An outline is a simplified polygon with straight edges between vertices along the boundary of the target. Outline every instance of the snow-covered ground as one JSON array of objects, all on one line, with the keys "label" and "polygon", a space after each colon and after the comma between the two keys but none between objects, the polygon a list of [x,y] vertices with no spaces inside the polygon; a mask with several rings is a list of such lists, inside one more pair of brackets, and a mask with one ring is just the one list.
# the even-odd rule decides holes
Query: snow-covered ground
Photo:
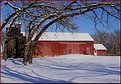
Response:
[{"label": "snow-covered ground", "polygon": [[89,56],[83,55],[73,54],[71,55],[66,55],[55,57],[38,58],[34,58],[33,60],[33,64],[29,64],[26,66],[23,65],[21,61],[23,60],[21,59],[10,59],[6,61],[6,62],[2,60],[2,83],[120,83],[120,57],[118,56]]}]

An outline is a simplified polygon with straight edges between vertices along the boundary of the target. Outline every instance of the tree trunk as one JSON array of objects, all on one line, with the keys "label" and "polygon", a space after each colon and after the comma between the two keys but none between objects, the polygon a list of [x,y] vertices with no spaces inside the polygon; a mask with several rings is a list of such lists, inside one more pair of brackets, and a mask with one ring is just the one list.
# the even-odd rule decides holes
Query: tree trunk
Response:
[{"label": "tree trunk", "polygon": [[24,55],[23,60],[23,64],[26,65],[27,65],[27,62],[31,64],[32,64],[33,53],[35,52],[33,52],[35,47],[35,43],[32,41],[30,41],[26,43]]},{"label": "tree trunk", "polygon": [[32,64],[33,52],[34,54],[35,43],[32,41],[30,45],[29,52],[28,53],[28,57],[27,55],[28,59],[27,57],[29,63]]},{"label": "tree trunk", "polygon": [[7,49],[7,41],[5,41],[3,53],[3,58],[6,62],[7,58],[7,52],[8,54]]},{"label": "tree trunk", "polygon": [[3,58],[6,62],[7,58],[7,52],[6,43],[4,49],[3,54]]},{"label": "tree trunk", "polygon": [[30,41],[26,43],[25,48],[23,59],[23,64],[26,65],[27,65],[27,61],[28,55],[30,44],[31,42]]}]

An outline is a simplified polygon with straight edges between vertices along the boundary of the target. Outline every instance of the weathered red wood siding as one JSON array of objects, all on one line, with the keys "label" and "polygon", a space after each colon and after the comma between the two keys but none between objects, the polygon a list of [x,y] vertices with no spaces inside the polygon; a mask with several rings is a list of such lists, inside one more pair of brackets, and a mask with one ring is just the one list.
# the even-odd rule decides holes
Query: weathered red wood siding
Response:
[{"label": "weathered red wood siding", "polygon": [[35,51],[35,55],[50,56],[64,55],[67,54],[89,54],[94,55],[94,49],[93,51],[94,47],[93,46],[94,42],[80,42],[76,41],[78,42],[72,41],[71,42],[69,41],[70,42],[62,41],[64,42],[60,41],[62,42],[56,41],[38,41],[36,44]]},{"label": "weathered red wood siding", "polygon": [[100,56],[106,56],[107,52],[106,50],[97,50],[97,55]]}]

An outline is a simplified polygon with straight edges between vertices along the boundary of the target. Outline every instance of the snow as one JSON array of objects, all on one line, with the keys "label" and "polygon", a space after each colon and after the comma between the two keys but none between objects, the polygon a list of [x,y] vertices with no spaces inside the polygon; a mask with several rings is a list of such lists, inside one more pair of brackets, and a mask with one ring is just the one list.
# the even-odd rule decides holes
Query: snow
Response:
[{"label": "snow", "polygon": [[41,41],[45,40],[43,41],[47,40],[45,41],[51,41],[49,40],[54,41],[94,41],[92,37],[87,33],[76,33],[62,32],[56,32],[58,33],[54,32],[47,32],[43,33],[41,37],[38,39]]},{"label": "snow", "polygon": [[[13,22],[9,22],[11,23],[7,24],[7,28],[11,26],[9,25]],[[22,24],[19,22],[15,22],[15,24]],[[12,27],[15,27],[15,25],[12,25]],[[22,33],[24,33],[23,31]]]},{"label": "snow", "polygon": [[2,83],[120,83],[120,56],[97,56],[87,55],[75,54],[71,54],[69,55],[65,55],[53,57],[35,58],[33,60],[33,64],[29,64],[26,66],[21,63],[22,59],[8,59],[6,62],[2,60]]},{"label": "snow", "polygon": [[[76,33],[62,32],[56,32],[58,33],[54,32],[44,32],[40,38],[39,37],[39,41],[94,41],[94,39],[87,33]],[[34,36],[32,39],[34,39],[36,35],[35,33]],[[25,32],[22,32],[24,36],[25,36]]]},{"label": "snow", "polygon": [[102,44],[94,44],[95,51],[96,50],[107,50],[105,46]]}]

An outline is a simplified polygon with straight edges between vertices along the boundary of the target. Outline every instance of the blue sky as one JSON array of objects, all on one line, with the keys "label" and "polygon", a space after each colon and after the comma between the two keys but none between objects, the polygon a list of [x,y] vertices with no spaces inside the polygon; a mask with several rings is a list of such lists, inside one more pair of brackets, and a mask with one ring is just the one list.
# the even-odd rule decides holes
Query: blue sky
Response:
[{"label": "blue sky", "polygon": [[[78,27],[78,29],[79,27],[78,32],[87,33],[93,34],[97,31],[95,29],[94,22],[90,19],[86,17],[78,16],[73,20],[73,24],[74,22]],[[110,25],[111,25],[109,29],[104,27],[100,24],[97,25],[97,28],[100,30],[104,31],[113,32],[113,30],[120,29],[120,21],[116,20],[115,20],[112,18],[110,18],[109,21],[110,21]],[[2,12],[1,16],[2,14],[2,19],[4,20],[6,16],[7,13],[11,12],[11,9],[10,8],[5,6],[3,2],[2,5],[2,9],[1,14]],[[50,26],[52,27],[49,27],[47,31],[56,31],[54,29],[54,25]],[[98,9],[97,13],[100,15],[100,11]],[[24,29],[23,27],[25,26],[23,24],[22,28],[22,32]]]},{"label": "blue sky", "polygon": [[[95,26],[94,22],[90,19],[86,17],[81,16],[77,16],[74,20],[73,23],[75,23],[78,27],[78,32],[86,33],[93,34],[96,32]],[[102,27],[104,26],[98,23],[97,25],[97,29],[103,31],[109,32],[113,32],[115,30],[119,30],[120,28],[120,21],[118,20],[113,19],[115,18],[111,18],[109,19],[110,23],[108,24],[110,24],[109,28],[105,27]],[[55,31],[51,29],[53,28],[51,27],[53,27],[52,25],[48,30],[49,31]]]}]

